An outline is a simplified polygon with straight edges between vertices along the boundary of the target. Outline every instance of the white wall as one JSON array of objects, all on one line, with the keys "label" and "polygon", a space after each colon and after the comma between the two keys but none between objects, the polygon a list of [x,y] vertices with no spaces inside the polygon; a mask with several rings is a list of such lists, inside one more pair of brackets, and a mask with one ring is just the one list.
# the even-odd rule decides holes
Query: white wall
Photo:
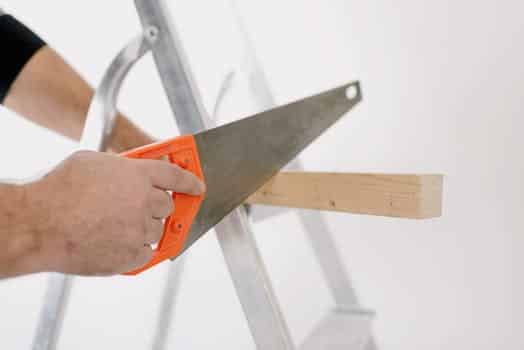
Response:
[{"label": "white wall", "polygon": [[[276,97],[280,103],[325,89],[354,78],[361,79],[366,101],[304,153],[308,169],[336,171],[430,172],[446,173],[444,217],[431,221],[414,221],[327,213],[328,220],[363,303],[376,309],[375,333],[380,349],[523,349],[524,341],[520,327],[524,322],[524,281],[522,253],[524,247],[522,211],[524,204],[522,133],[524,126],[524,47],[523,2],[514,0],[498,1],[476,0],[444,1],[244,0],[241,8]],[[165,264],[138,278],[82,279],[75,286],[60,349],[120,348],[141,349],[149,346],[166,270]],[[5,0],[3,5],[35,28],[95,84],[113,55],[139,28],[131,1],[84,2],[80,1],[40,2],[24,0]],[[192,248],[170,341],[175,349],[248,348],[254,347],[213,233]],[[257,236],[295,339],[299,343],[332,303],[295,216],[287,214],[256,226]],[[207,106],[211,110],[221,80],[229,70],[238,67],[240,50],[227,1],[173,0],[171,4]],[[74,145],[54,134],[38,129],[2,110],[0,117],[0,177],[23,177],[62,159]],[[0,349],[24,349],[30,345],[44,289],[45,276],[33,276],[0,282]],[[178,133],[149,58],[132,73],[121,100],[122,109],[159,139]],[[236,118],[254,111],[240,82],[226,110]]]}]

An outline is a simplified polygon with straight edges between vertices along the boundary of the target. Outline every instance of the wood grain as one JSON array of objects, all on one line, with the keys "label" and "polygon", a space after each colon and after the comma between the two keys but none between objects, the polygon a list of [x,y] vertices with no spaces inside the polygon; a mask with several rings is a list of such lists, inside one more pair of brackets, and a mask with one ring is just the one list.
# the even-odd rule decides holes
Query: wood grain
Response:
[{"label": "wood grain", "polygon": [[245,203],[333,211],[372,215],[417,219],[424,219],[442,216],[442,204],[443,176],[432,174],[419,175],[415,174],[328,173],[300,172],[281,172],[255,193],[247,199]]}]

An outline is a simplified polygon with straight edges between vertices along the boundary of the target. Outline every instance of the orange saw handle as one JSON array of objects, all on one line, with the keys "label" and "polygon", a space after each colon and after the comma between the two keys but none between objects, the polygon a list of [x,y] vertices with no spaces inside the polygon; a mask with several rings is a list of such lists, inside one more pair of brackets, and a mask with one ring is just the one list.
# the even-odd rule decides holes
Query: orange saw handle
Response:
[{"label": "orange saw handle", "polygon": [[[165,260],[177,257],[182,251],[193,221],[199,209],[205,195],[196,196],[178,193],[173,193],[174,212],[165,220],[163,235],[154,252],[152,260],[144,266],[136,270],[125,273],[125,275],[135,275],[144,271]],[[204,181],[201,165],[195,140],[192,135],[182,136],[169,140],[140,147],[120,154],[125,157],[139,159],[160,159],[161,157],[168,156],[170,162],[179,166],[193,173],[200,179]]]}]

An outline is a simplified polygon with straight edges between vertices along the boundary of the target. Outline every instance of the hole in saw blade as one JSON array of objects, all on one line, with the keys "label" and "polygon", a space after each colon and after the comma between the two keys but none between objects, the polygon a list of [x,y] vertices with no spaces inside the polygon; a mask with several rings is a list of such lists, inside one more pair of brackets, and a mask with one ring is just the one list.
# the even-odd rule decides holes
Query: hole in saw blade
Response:
[{"label": "hole in saw blade", "polygon": [[356,98],[358,94],[358,91],[355,85],[351,85],[347,87],[345,92],[346,96],[349,100],[352,100]]}]

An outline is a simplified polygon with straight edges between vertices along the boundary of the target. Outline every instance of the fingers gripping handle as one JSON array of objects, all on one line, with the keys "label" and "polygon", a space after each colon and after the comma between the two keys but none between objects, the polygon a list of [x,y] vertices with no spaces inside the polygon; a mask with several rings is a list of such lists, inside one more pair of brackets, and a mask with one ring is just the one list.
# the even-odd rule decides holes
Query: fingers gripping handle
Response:
[{"label": "fingers gripping handle", "polygon": [[[106,72],[90,106],[83,133],[81,143],[82,149],[104,150],[116,119],[116,101],[125,77],[134,64],[152,48],[160,35],[156,27],[149,27],[121,50]],[[146,266],[126,274],[137,274],[166,259],[178,256],[183,248],[192,223],[202,201],[202,196],[196,197],[180,194],[173,194],[176,211],[165,222],[164,233],[151,261]],[[196,146],[193,136],[184,136],[172,140],[142,147],[122,154],[131,158],[150,158],[155,159],[167,155],[170,161],[192,172],[203,180],[203,178]]]},{"label": "fingers gripping handle", "polygon": [[[174,212],[165,220],[163,236],[154,252],[154,256],[150,262],[144,266],[136,270],[125,273],[127,275],[135,275],[167,259],[177,257],[182,251],[193,221],[197,214],[204,197],[203,195],[195,196],[178,193],[173,193]],[[158,159],[167,155],[170,162],[179,166],[195,174],[200,180],[204,180],[196,144],[193,136],[182,136],[174,139],[145,146],[126,152],[120,155],[130,158],[153,159]]]}]

